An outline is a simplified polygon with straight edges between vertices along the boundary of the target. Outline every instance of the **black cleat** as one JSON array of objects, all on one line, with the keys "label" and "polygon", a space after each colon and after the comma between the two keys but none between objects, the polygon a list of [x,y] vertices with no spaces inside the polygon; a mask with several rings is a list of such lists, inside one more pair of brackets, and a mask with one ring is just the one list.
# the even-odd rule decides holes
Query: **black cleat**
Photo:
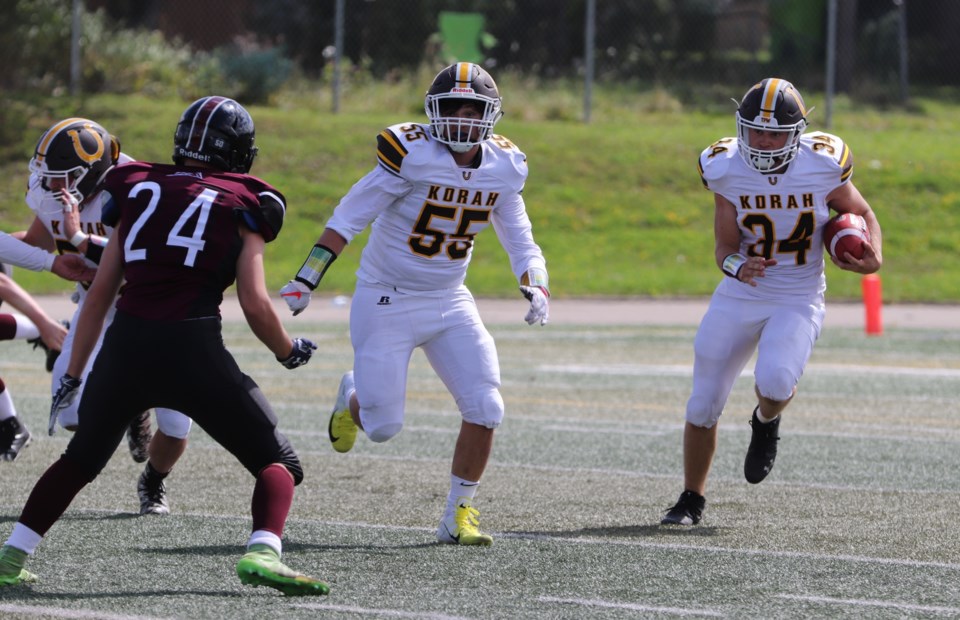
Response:
[{"label": "black cleat", "polygon": [[780,416],[768,423],[761,423],[757,417],[759,406],[754,410],[750,423],[752,427],[752,437],[744,463],[744,474],[747,481],[752,484],[756,484],[764,480],[772,469],[776,458],[779,438],[779,432]]},{"label": "black cleat", "polygon": [[660,522],[664,525],[695,525],[701,521],[706,498],[690,490],[685,490],[680,496],[676,504],[666,512],[667,513]]},{"label": "black cleat", "polygon": [[148,463],[138,480],[137,490],[140,502],[140,515],[165,515],[170,513],[169,508],[166,498],[166,491],[163,477],[156,473]]},{"label": "black cleat", "polygon": [[[40,348],[44,351],[46,356],[45,361],[45,368],[47,372],[52,372],[55,363],[62,351],[50,349],[39,336],[35,338],[26,340],[26,343],[32,345],[34,349]],[[70,328],[70,322],[65,320],[60,322],[68,331]]]},{"label": "black cleat", "polygon": [[25,425],[15,416],[14,416],[0,422],[0,459],[7,461],[14,461],[19,455],[23,448],[27,446],[31,439],[31,434]]},{"label": "black cleat", "polygon": [[152,437],[152,433],[150,419],[150,410],[148,409],[135,417],[131,422],[127,431],[128,448],[134,461],[138,463],[145,463],[148,457],[148,448]]}]

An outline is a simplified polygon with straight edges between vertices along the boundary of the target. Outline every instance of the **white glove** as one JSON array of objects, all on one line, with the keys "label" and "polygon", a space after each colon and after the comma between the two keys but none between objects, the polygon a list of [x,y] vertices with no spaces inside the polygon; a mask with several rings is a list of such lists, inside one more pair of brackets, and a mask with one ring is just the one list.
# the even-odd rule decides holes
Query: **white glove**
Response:
[{"label": "white glove", "polygon": [[544,287],[520,285],[519,290],[530,303],[530,308],[524,319],[530,326],[538,323],[542,326],[548,324],[549,314],[549,295]]},{"label": "white glove", "polygon": [[312,291],[308,286],[296,280],[291,280],[280,289],[281,298],[285,301],[295,317],[306,309],[310,302]]}]

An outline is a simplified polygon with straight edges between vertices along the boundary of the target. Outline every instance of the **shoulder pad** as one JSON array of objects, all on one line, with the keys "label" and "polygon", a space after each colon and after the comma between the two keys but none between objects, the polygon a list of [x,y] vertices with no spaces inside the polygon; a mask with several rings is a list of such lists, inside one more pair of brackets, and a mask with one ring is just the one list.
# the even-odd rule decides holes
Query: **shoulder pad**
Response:
[{"label": "shoulder pad", "polygon": [[399,174],[402,164],[403,158],[407,155],[408,151],[392,128],[387,128],[378,134],[377,139],[377,156],[379,164],[394,174]]},{"label": "shoulder pad", "polygon": [[714,181],[722,177],[727,172],[731,158],[738,155],[737,139],[733,138],[723,138],[704,149],[700,155],[697,165],[701,180],[706,188],[710,189],[710,181]]},{"label": "shoulder pad", "polygon": [[416,123],[395,124],[382,131],[377,138],[377,155],[379,165],[389,172],[399,176],[403,161],[410,151],[422,145],[430,144],[431,140],[429,126]]},{"label": "shoulder pad", "polygon": [[842,184],[852,176],[853,168],[853,155],[848,145],[836,135],[818,131],[803,135],[802,140],[807,143],[815,154],[829,159],[840,168],[840,180]]},{"label": "shoulder pad", "polygon": [[282,227],[285,214],[285,199],[277,190],[270,188],[259,192],[257,196],[259,200],[258,207],[234,210],[238,217],[248,228],[260,234],[266,242],[271,242],[277,237]]},{"label": "shoulder pad", "polygon": [[111,193],[107,189],[98,193],[97,199],[101,201],[101,212],[100,219],[103,224],[112,228],[116,226],[119,221],[120,213]]}]

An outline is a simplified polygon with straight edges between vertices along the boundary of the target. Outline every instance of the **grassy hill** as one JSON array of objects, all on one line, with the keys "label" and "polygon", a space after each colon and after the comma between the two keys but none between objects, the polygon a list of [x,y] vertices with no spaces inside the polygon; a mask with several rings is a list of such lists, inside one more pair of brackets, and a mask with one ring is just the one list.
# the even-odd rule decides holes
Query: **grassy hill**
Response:
[{"label": "grassy hill", "polygon": [[[719,105],[717,111],[687,111],[670,100],[659,101],[654,94],[601,93],[590,125],[579,122],[574,92],[557,89],[545,92],[504,84],[506,116],[497,127],[528,154],[530,174],[525,194],[536,237],[547,257],[553,291],[557,297],[629,296],[688,297],[709,295],[721,275],[713,262],[712,197],[699,182],[695,162],[700,150],[715,140],[734,133],[733,105]],[[878,214],[884,230],[883,298],[891,302],[960,302],[960,145],[950,137],[960,135],[960,107],[932,100],[916,100],[912,111],[866,111],[846,101],[836,102],[832,129],[851,145],[855,158],[854,181]],[[287,96],[274,107],[252,107],[261,153],[252,171],[283,190],[289,202],[288,218],[279,241],[268,246],[269,286],[277,289],[296,271],[342,194],[374,165],[375,136],[385,125],[424,119],[419,91],[406,89],[394,92],[349,92],[340,114],[331,115],[328,95],[305,93]],[[98,96],[79,101],[52,99],[46,111],[32,115],[23,134],[20,159],[0,163],[0,211],[6,232],[26,228],[30,218],[22,198],[29,156],[40,133],[58,116],[79,115],[97,119],[120,138],[125,152],[139,159],[169,162],[175,124],[186,103],[178,98],[157,99],[135,96]],[[504,253],[491,229],[478,237],[468,283],[476,295],[500,297],[518,294]],[[324,293],[350,293],[364,236],[346,250],[320,286]],[[854,299],[860,296],[860,277],[827,265],[829,299]],[[33,292],[53,292],[69,288],[49,275],[17,271],[18,280]],[[812,114],[812,129],[823,129],[819,110]],[[815,95],[807,103],[822,106]]]}]

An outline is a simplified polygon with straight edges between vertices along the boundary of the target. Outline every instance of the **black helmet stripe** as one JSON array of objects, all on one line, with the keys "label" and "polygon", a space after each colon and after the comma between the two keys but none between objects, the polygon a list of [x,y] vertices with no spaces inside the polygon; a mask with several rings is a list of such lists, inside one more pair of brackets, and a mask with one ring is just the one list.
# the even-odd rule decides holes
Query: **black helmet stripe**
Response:
[{"label": "black helmet stripe", "polygon": [[[206,98],[194,117],[189,134],[190,138],[185,148],[200,151],[204,145],[209,123],[214,114],[219,107],[229,100],[218,96],[212,96]],[[202,128],[202,132],[198,130],[198,126]]]}]

